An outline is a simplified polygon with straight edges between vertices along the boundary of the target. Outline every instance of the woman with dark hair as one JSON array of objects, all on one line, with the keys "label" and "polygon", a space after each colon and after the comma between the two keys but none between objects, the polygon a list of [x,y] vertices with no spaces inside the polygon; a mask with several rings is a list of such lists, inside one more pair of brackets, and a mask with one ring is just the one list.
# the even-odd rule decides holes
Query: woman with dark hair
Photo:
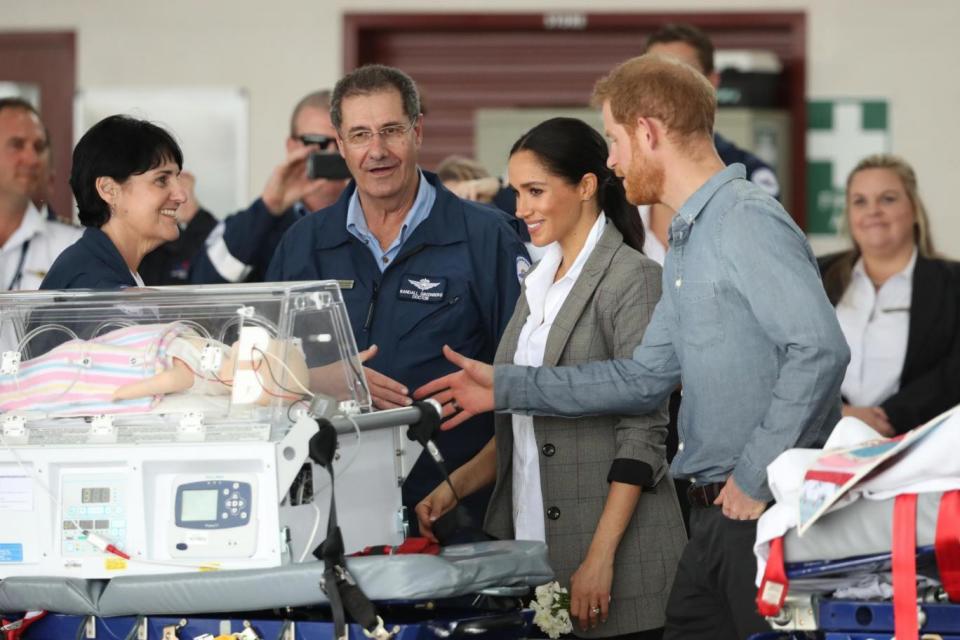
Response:
[{"label": "woman with dark hair", "polygon": [[881,154],[864,158],[848,175],[846,195],[846,218],[853,243],[851,250],[819,259],[824,285],[850,348],[851,358],[842,384],[843,414],[859,418],[883,436],[893,436],[919,426],[960,401],[960,265],[938,257],[933,247],[927,214],[919,192],[916,174],[907,162],[897,156]]},{"label": "woman with dark hair", "polygon": [[176,211],[186,199],[186,193],[179,180],[183,159],[179,145],[167,131],[149,122],[115,114],[102,120],[85,133],[74,149],[70,182],[78,207],[80,223],[86,227],[82,238],[59,254],[42,283],[40,289],[66,289],[79,288],[102,289],[144,285],[137,271],[143,256],[162,244],[180,237]]},{"label": "woman with dark hair", "polygon": [[[452,486],[440,485],[416,508],[421,530],[431,536],[431,523],[455,506],[457,500],[495,482],[484,529],[495,537],[542,540],[548,544],[550,562],[558,580],[571,590],[571,614],[583,637],[657,638],[661,635],[667,596],[686,537],[674,488],[665,465],[666,407],[648,416],[601,416],[576,419],[497,414],[494,438],[481,453],[451,475]],[[548,248],[543,258],[525,278],[522,295],[500,343],[495,362],[539,366],[575,365],[595,360],[632,357],[661,293],[661,268],[640,253],[644,232],[635,208],[628,204],[621,182],[606,165],[607,145],[595,130],[575,118],[554,118],[538,125],[518,140],[512,148],[507,172],[517,199],[517,216],[527,224],[533,244]]]}]

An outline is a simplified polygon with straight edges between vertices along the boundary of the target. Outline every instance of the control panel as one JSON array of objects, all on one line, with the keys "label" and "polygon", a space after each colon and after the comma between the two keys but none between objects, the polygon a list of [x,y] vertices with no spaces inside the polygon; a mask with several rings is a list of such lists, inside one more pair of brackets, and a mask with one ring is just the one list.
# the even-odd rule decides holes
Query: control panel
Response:
[{"label": "control panel", "polygon": [[256,533],[255,518],[256,480],[252,477],[206,477],[192,475],[176,477],[173,482],[173,495],[174,515],[170,520],[168,552],[175,558],[222,558],[249,557],[254,553],[256,545]]},{"label": "control panel", "polygon": [[207,480],[178,485],[176,489],[175,506],[175,521],[177,527],[195,529],[220,529],[244,526],[249,520],[252,496],[251,485],[247,482],[228,480]]},{"label": "control panel", "polygon": [[86,540],[83,531],[95,532],[121,549],[126,547],[127,529],[127,518],[124,486],[124,476],[118,475],[81,474],[66,474],[62,477],[61,490],[61,554],[66,557],[105,555]]}]

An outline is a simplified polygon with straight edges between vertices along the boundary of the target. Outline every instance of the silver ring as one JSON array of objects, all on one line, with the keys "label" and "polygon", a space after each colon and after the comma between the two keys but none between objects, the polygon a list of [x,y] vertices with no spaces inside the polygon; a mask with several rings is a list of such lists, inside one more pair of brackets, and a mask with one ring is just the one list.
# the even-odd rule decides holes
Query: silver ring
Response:
[{"label": "silver ring", "polygon": [[594,615],[599,615],[601,612],[601,608],[598,606],[594,607],[589,611]]}]

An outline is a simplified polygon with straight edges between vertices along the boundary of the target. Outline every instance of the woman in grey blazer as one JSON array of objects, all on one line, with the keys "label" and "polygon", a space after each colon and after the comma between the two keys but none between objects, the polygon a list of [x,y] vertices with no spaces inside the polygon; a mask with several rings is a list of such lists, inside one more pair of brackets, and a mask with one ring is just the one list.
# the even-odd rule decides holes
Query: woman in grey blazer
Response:
[{"label": "woman in grey blazer", "polygon": [[[666,600],[686,537],[674,488],[667,474],[665,456],[666,406],[647,416],[601,416],[576,419],[496,415],[494,439],[477,456],[450,476],[460,498],[496,482],[484,525],[488,533],[499,538],[545,539],[556,578],[571,591],[571,614],[580,637],[658,638],[662,630]],[[513,145],[509,165],[510,184],[517,193],[517,215],[527,224],[534,245],[549,247],[542,261],[525,277],[524,290],[499,345],[495,362],[543,366],[574,365],[596,360],[630,357],[640,341],[661,291],[661,267],[640,253],[644,233],[635,209],[627,203],[621,182],[606,166],[607,149],[603,138],[586,124],[571,118],[554,118],[538,125]],[[438,487],[416,507],[421,531],[431,536],[431,523],[454,506],[457,498],[447,484]]]}]

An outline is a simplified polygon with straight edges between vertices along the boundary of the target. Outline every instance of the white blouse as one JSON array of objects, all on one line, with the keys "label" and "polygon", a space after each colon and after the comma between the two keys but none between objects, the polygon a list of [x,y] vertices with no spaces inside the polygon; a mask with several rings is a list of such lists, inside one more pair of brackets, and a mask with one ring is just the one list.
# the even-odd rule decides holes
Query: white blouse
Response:
[{"label": "white blouse", "polygon": [[912,279],[918,253],[914,250],[913,256],[905,268],[876,288],[865,271],[861,257],[854,266],[850,283],[836,307],[838,320],[850,349],[850,359],[841,388],[843,396],[852,406],[877,406],[898,391],[906,354],[909,329],[912,292]]},{"label": "white blouse", "polygon": [[645,233],[645,238],[643,248],[643,254],[663,266],[668,247],[661,243],[659,239],[652,231],[650,225],[650,220],[651,206],[647,205],[641,205],[637,207]]},{"label": "white blouse", "polygon": [[[563,277],[554,282],[563,255],[558,242],[549,245],[536,268],[529,273],[525,280],[525,295],[530,312],[520,334],[513,364],[528,366],[542,366],[546,344],[553,322],[604,231],[607,217],[601,212],[576,259]],[[531,416],[513,415],[512,495],[515,535],[515,539],[545,541],[544,509],[539,466],[539,452]]]}]

